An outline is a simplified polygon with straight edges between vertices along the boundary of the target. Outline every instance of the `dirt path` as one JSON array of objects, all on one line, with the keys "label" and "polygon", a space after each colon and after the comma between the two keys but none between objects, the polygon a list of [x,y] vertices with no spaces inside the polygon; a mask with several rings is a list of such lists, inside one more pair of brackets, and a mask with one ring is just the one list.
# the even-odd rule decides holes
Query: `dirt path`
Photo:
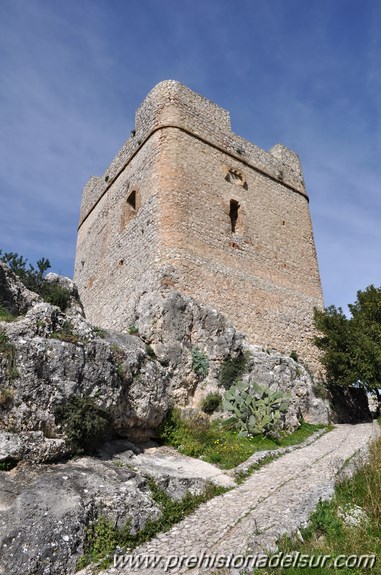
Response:
[{"label": "dirt path", "polygon": [[[370,441],[376,438],[380,431],[378,424],[340,425],[311,444],[283,456],[260,469],[239,486],[223,495],[215,498],[198,508],[196,512],[175,526],[168,532],[160,535],[134,551],[134,558],[141,553],[164,558],[153,569],[142,566],[135,569],[129,566],[103,570],[100,575],[120,575],[135,572],[146,575],[168,572],[195,575],[202,573],[222,573],[215,566],[206,570],[207,558],[217,555],[244,555],[262,553],[274,547],[280,535],[294,531],[306,521],[320,499],[330,497],[333,490],[335,478],[348,459],[367,446]],[[200,568],[189,569],[173,556],[194,556],[204,558]],[[91,573],[91,570],[84,570],[83,575]]]}]

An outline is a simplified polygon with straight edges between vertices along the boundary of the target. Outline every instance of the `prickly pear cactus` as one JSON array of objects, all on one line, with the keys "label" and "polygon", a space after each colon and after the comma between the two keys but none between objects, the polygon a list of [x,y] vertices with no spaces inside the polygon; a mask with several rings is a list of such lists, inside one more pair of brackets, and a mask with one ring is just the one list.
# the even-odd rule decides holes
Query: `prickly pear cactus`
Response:
[{"label": "prickly pear cactus", "polygon": [[279,391],[272,392],[269,388],[261,386],[255,383],[247,383],[239,382],[231,387],[226,391],[222,404],[224,409],[232,415],[226,422],[236,424],[239,429],[239,436],[244,437],[252,435],[276,435],[281,427],[282,416],[287,410],[290,396]]}]

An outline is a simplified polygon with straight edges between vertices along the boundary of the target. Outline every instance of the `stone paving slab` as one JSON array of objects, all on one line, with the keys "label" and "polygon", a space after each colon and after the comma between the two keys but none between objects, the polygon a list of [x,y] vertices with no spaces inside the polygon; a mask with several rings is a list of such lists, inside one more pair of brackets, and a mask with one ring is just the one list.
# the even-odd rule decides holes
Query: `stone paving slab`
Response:
[{"label": "stone paving slab", "polygon": [[[282,534],[294,532],[307,521],[320,498],[327,499],[332,495],[336,477],[347,461],[359,452],[366,449],[370,441],[376,438],[380,431],[379,424],[374,424],[339,425],[332,431],[322,436],[313,443],[285,455],[261,468],[235,489],[213,499],[199,507],[193,514],[177,524],[173,528],[134,550],[134,556],[145,554],[165,557],[161,564],[153,568],[111,568],[101,571],[99,575],[124,575],[135,572],[145,575],[152,575],[165,572],[164,567],[169,556],[185,556],[244,555],[262,553],[276,548],[276,542]],[[179,567],[166,572],[196,575],[203,573],[222,573],[217,568],[205,569],[206,562],[199,568]],[[92,569],[81,570],[81,575],[91,575]],[[231,569],[229,573],[239,573]]]}]

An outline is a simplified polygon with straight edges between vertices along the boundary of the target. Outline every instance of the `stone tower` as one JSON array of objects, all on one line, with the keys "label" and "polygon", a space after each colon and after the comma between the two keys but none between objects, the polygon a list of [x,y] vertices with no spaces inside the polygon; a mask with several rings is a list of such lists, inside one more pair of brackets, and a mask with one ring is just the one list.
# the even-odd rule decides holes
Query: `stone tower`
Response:
[{"label": "stone tower", "polygon": [[296,154],[279,144],[267,152],[231,132],[229,113],[176,81],[164,81],[153,88],[136,112],[136,129],[102,176],[90,178],[83,192],[76,256],[75,277],[88,319],[98,326],[124,331],[134,322],[134,307],[142,293],[150,290],[173,289],[193,297],[199,302],[218,309],[252,342],[287,353],[294,351],[313,368],[316,363],[316,352],[311,341],[313,334],[313,308],[323,306],[322,293],[307,196],[300,161]]}]

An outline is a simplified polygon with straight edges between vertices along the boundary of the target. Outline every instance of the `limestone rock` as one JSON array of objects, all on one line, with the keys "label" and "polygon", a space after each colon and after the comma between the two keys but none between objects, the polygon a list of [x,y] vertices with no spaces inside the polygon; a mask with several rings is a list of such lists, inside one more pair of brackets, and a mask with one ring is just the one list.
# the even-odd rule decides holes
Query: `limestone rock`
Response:
[{"label": "limestone rock", "polygon": [[[48,465],[22,466],[9,473],[0,472],[0,573],[16,575],[62,575],[74,573],[77,560],[83,555],[87,529],[103,516],[119,529],[127,525],[132,535],[143,528],[147,521],[159,519],[162,512],[154,501],[146,475],[152,475],[156,484],[172,498],[179,500],[188,492],[198,494],[205,490],[207,480],[193,470],[189,477],[179,474],[177,462],[171,467],[160,465],[153,461],[153,470],[139,462],[135,468],[134,463],[138,456],[129,453],[130,444],[124,447],[119,441],[117,458],[104,461],[88,457],[73,460],[64,464]],[[133,447],[133,452],[140,451]]]},{"label": "limestone rock", "polygon": [[16,433],[5,432],[0,430],[0,462],[34,461],[47,462],[55,460],[69,454],[70,452],[65,443],[64,439],[52,439],[44,437],[43,431],[35,431]]},{"label": "limestone rock", "polygon": [[45,277],[45,281],[46,281],[54,285],[57,285],[69,291],[70,297],[69,303],[65,312],[68,315],[74,315],[78,314],[84,317],[85,316],[83,307],[79,297],[78,290],[76,284],[70,278],[63,276],[50,272]]},{"label": "limestone rock", "polygon": [[168,407],[169,398],[166,393],[167,377],[165,370],[146,353],[144,343],[137,338],[126,335],[116,336],[104,334],[104,338],[99,337],[94,329],[81,316],[69,317],[62,313],[58,308],[45,303],[40,303],[30,310],[25,317],[10,323],[2,323],[2,329],[14,351],[15,372],[11,378],[3,361],[2,382],[10,399],[2,405],[2,427],[20,432],[41,430],[50,437],[62,437],[62,432],[55,418],[55,409],[75,395],[93,396],[97,404],[110,414],[112,430],[122,435],[141,429],[145,431],[158,427]]},{"label": "limestone rock", "polygon": [[[243,334],[239,332],[217,311],[198,304],[194,299],[172,291],[146,293],[140,299],[135,310],[135,326],[141,338],[149,343],[154,350],[159,361],[166,366],[170,377],[171,401],[180,406],[199,407],[202,401],[209,392],[217,391],[222,395],[226,391],[221,381],[221,372],[223,364],[226,360],[233,360],[240,356],[244,359],[245,366],[242,375],[244,381],[255,381],[261,385],[267,386],[274,391],[278,389],[291,395],[284,429],[292,430],[298,427],[301,418],[312,423],[328,423],[330,415],[327,401],[316,397],[313,390],[314,380],[305,367],[290,357],[261,347],[248,344]],[[209,363],[206,376],[197,375],[192,364],[192,353],[197,348]]]},{"label": "limestone rock", "polygon": [[130,520],[132,534],[142,528],[148,519],[157,519],[161,513],[150,495],[145,478],[125,468],[116,467],[113,463],[84,458],[61,465],[20,469],[10,480],[9,474],[0,474],[1,497],[0,512],[0,573],[18,575],[46,574],[59,575],[75,572],[76,561],[82,556],[87,526],[100,516],[107,517],[115,526],[122,527]]},{"label": "limestone rock", "polygon": [[[56,416],[57,408],[77,395],[90,397],[110,415],[110,433],[141,440],[154,436],[170,405],[199,408],[204,397],[212,390],[223,394],[225,390],[220,378],[223,362],[244,355],[246,363],[242,378],[290,392],[291,398],[285,428],[291,430],[298,426],[300,418],[327,422],[328,414],[325,404],[313,395],[313,382],[306,370],[292,359],[247,344],[244,337],[217,311],[198,304],[191,298],[172,291],[147,293],[137,302],[133,334],[114,333],[95,328],[84,319],[76,302],[76,289],[72,281],[49,273],[48,279],[70,290],[74,301],[68,315],[48,303],[37,301],[32,308],[33,295],[24,291],[15,277],[2,268],[7,281],[1,294],[15,293],[14,300],[18,302],[18,310],[28,308],[26,315],[13,322],[1,322],[1,330],[7,342],[5,350],[0,351],[0,394],[1,430],[24,433],[25,449],[16,450],[16,461],[25,458],[46,461],[68,453],[63,441],[46,443],[43,437],[31,434],[40,431],[46,439],[64,440],[63,430]],[[196,370],[194,363],[195,349],[205,362],[204,371]]]},{"label": "limestone rock", "polygon": [[[299,419],[327,421],[328,413],[325,402],[315,397],[313,389],[314,382],[304,367],[289,357],[247,344],[245,338],[217,311],[200,305],[192,298],[167,290],[144,294],[136,304],[134,325],[125,334],[95,328],[83,316],[74,285],[69,279],[50,274],[47,279],[67,288],[71,294],[71,304],[66,314],[28,291],[6,267],[0,265],[0,300],[9,311],[20,316],[13,322],[0,322],[0,463],[20,463],[11,472],[0,471],[0,574],[25,575],[62,575],[74,572],[76,560],[82,555],[87,526],[102,514],[120,527],[130,521],[132,530],[140,530],[147,520],[158,518],[161,513],[149,492],[146,476],[151,471],[159,485],[173,498],[182,498],[187,490],[197,493],[205,487],[205,470],[188,474],[190,462],[175,463],[176,473],[171,472],[157,453],[154,469],[144,454],[134,463],[137,448],[126,440],[145,440],[155,436],[157,429],[172,404],[196,412],[209,391],[223,393],[228,382],[222,380],[221,373],[225,362],[245,358],[241,378],[289,392],[292,398],[284,426],[290,430],[298,426]],[[84,458],[62,463],[72,453],[56,410],[78,396],[88,396],[109,415],[109,445],[116,446],[113,437],[117,436],[118,461],[113,463],[111,448],[103,447],[99,459]],[[209,477],[218,483],[228,481],[218,470]],[[202,364],[196,367],[195,358]]]},{"label": "limestone rock", "polygon": [[16,316],[24,314],[35,304],[42,301],[41,297],[27,289],[15,274],[4,263],[0,262],[0,306],[4,307],[8,312]]}]

